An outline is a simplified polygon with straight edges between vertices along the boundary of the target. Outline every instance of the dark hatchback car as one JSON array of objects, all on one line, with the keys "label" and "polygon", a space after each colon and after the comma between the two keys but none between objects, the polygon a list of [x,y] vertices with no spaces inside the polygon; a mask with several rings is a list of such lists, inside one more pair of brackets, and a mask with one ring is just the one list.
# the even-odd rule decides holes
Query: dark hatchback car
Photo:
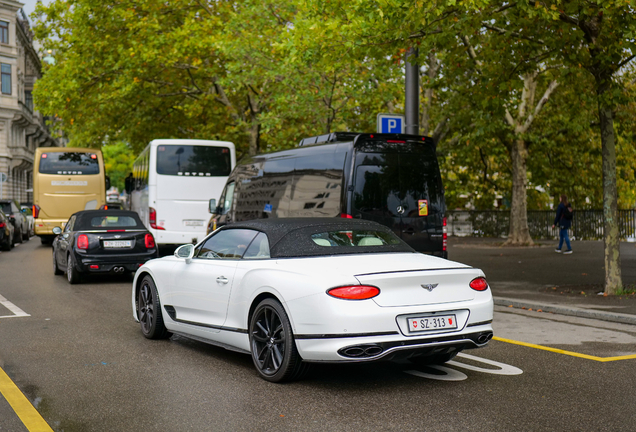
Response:
[{"label": "dark hatchback car", "polygon": [[14,244],[14,227],[13,225],[3,211],[0,208],[0,248],[5,251],[9,251],[13,248]]},{"label": "dark hatchback car", "polygon": [[153,236],[144,226],[136,212],[119,210],[89,210],[75,213],[70,218],[63,231],[57,226],[53,233],[58,234],[53,243],[53,268],[56,276],[66,272],[68,281],[72,284],[79,283],[84,275],[91,274],[114,274],[133,273],[148,260],[158,257],[158,250]]}]

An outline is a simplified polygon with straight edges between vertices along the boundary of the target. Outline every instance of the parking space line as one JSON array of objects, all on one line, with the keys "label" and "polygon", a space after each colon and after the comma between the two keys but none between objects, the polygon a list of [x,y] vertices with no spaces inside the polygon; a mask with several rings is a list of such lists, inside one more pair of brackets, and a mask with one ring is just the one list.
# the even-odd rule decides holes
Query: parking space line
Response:
[{"label": "parking space line", "polygon": [[603,357],[593,356],[585,354],[554,348],[518,341],[497,337],[496,336],[492,339],[498,341],[533,348],[548,351],[561,354],[602,362],[606,362],[622,360],[636,359],[636,354],[631,355],[608,357]]},{"label": "parking space line", "polygon": [[11,406],[29,432],[54,432],[51,428],[20,390],[4,371],[1,367],[0,370],[0,392]]},{"label": "parking space line", "polygon": [[25,317],[26,315],[26,317],[30,316],[30,315],[26,313],[18,307],[9,301],[1,295],[0,296],[0,305],[6,307],[9,311],[13,312],[13,315],[0,316],[0,318]]}]

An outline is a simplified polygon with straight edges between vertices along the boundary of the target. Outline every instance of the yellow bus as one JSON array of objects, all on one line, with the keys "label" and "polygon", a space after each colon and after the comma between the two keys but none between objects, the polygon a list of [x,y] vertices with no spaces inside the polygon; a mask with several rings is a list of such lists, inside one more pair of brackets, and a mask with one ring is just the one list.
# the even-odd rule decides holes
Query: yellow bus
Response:
[{"label": "yellow bus", "polygon": [[55,236],[52,231],[55,226],[63,227],[73,213],[83,210],[98,209],[106,203],[105,191],[110,185],[105,175],[103,157],[100,150],[84,148],[50,147],[41,147],[36,149],[34,162],[33,177],[33,213],[35,234],[39,236],[43,244],[50,243]]}]

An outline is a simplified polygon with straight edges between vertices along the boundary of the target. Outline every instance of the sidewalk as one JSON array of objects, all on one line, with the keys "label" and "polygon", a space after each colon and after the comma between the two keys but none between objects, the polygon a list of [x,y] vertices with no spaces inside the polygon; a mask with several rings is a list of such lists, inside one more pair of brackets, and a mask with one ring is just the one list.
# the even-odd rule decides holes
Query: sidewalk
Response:
[{"label": "sidewalk", "polygon": [[[554,252],[557,242],[553,241],[537,241],[535,247],[501,247],[505,239],[461,237],[449,237],[449,259],[480,268],[484,271],[495,298],[495,305],[538,310],[544,313],[554,313],[584,317],[636,325],[636,294],[617,296],[605,296],[597,294],[603,291],[604,269],[603,241],[572,241],[573,255],[558,254]],[[636,243],[621,243],[621,263],[623,283],[628,288],[636,289]]]}]

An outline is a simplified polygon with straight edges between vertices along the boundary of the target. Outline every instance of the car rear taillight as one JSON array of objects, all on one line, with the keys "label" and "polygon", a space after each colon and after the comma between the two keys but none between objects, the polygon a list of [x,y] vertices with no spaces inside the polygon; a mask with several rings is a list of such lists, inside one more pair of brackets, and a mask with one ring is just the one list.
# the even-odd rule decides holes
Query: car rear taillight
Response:
[{"label": "car rear taillight", "polygon": [[443,251],[446,251],[447,249],[447,219],[445,216],[443,219],[443,232],[442,236],[443,240]]},{"label": "car rear taillight", "polygon": [[37,205],[33,205],[32,208],[33,217],[38,219],[41,208]]},{"label": "car rear taillight", "polygon": [[146,235],[145,233],[145,247],[148,249],[155,248],[155,243],[154,238],[151,233],[147,233]]},{"label": "car rear taillight", "polygon": [[353,219],[353,216],[350,215],[345,213],[341,213],[340,217],[343,218],[349,219]]},{"label": "car rear taillight", "polygon": [[77,248],[86,250],[89,246],[89,241],[87,235],[83,234],[80,234],[77,238]]},{"label": "car rear taillight", "polygon": [[165,230],[165,228],[157,225],[157,213],[155,209],[151,207],[149,207],[149,223],[152,229]]},{"label": "car rear taillight", "polygon": [[354,285],[352,286],[345,286],[333,288],[328,290],[327,293],[329,295],[340,299],[351,300],[363,300],[372,298],[380,294],[380,289],[374,286],[358,285]]},{"label": "car rear taillight", "polygon": [[473,289],[477,291],[484,291],[488,288],[488,284],[485,278],[483,277],[479,277],[474,279],[469,283],[469,286]]},{"label": "car rear taillight", "polygon": [[3,222],[0,222],[0,229],[7,227],[5,226],[7,225]]}]

